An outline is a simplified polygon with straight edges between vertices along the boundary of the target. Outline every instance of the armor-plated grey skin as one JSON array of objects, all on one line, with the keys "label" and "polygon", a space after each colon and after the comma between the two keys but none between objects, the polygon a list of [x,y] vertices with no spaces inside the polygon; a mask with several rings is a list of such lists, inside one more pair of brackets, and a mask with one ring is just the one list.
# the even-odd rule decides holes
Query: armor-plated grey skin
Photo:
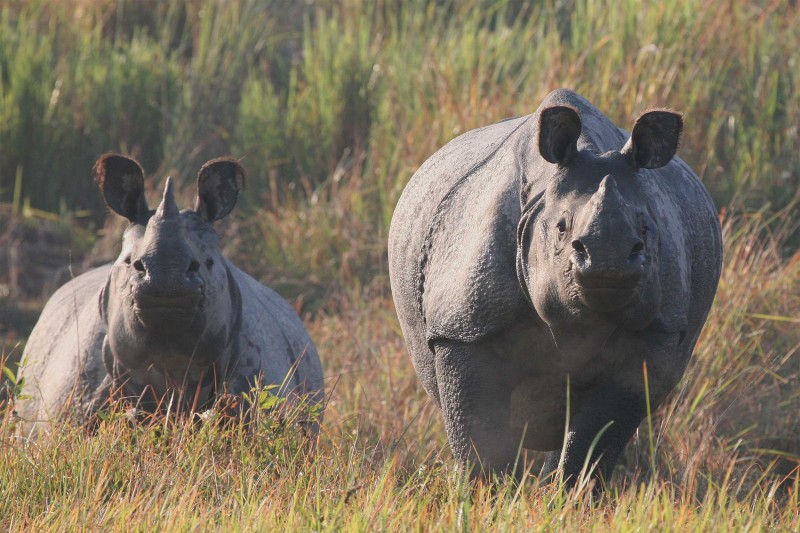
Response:
[{"label": "armor-plated grey skin", "polygon": [[121,391],[123,396],[135,398],[139,406],[152,411],[168,392],[179,392],[181,404],[172,404],[172,409],[208,406],[219,393],[240,394],[257,385],[280,385],[276,393],[286,397],[309,396],[312,402],[323,401],[323,374],[318,354],[300,319],[284,299],[237,268],[221,254],[218,237],[211,224],[233,210],[245,173],[237,161],[229,157],[208,161],[199,172],[196,208],[178,211],[170,177],[157,210],[149,209],[145,200],[143,171],[137,162],[121,155],[106,154],[95,165],[96,178],[110,209],[131,221],[123,236],[122,252],[116,261],[77,277],[60,288],[48,302],[26,345],[20,377],[24,378],[23,397],[15,406],[27,429],[35,429],[37,423],[65,415],[85,417],[101,406],[113,388]]},{"label": "armor-plated grey skin", "polygon": [[542,476],[561,471],[569,484],[576,481],[596,436],[600,435],[590,459],[596,476],[608,477],[625,445],[646,415],[646,390],[653,410],[677,384],[685,369],[713,301],[721,269],[721,238],[717,212],[699,178],[675,155],[683,122],[679,114],[661,110],[646,112],[636,121],[631,135],[616,126],[583,97],[564,89],[550,93],[534,114],[468,132],[455,139],[431,156],[410,180],[395,209],[389,235],[389,265],[393,297],[412,362],[426,391],[443,412],[448,439],[458,461],[473,464],[473,476],[511,472],[520,447],[548,451]]}]

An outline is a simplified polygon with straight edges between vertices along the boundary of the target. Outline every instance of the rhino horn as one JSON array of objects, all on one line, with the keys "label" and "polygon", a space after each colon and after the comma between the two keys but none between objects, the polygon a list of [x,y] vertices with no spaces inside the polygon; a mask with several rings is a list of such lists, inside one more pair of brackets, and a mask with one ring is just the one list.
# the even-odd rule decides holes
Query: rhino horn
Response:
[{"label": "rhino horn", "polygon": [[578,240],[587,242],[594,239],[590,238],[590,234],[611,236],[615,233],[612,229],[616,221],[624,220],[625,201],[620,193],[615,180],[613,176],[607,175],[601,182],[597,190],[593,195],[590,201],[592,208],[590,217],[586,222],[586,231],[589,233],[578,238]]},{"label": "rhino horn", "polygon": [[156,216],[160,218],[170,218],[179,214],[179,210],[175,200],[174,190],[172,178],[168,176],[166,183],[161,203],[158,205],[156,212]]},{"label": "rhino horn", "polygon": [[620,207],[625,203],[619,191],[615,180],[613,176],[609,175],[604,177],[594,195],[592,200],[598,208]]}]

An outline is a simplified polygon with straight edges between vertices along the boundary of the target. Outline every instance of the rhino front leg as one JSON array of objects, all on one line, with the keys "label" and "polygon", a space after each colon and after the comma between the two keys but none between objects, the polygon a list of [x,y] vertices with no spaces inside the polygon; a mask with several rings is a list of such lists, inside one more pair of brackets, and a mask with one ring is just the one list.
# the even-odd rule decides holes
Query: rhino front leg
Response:
[{"label": "rhino front leg", "polygon": [[510,426],[510,395],[511,389],[505,381],[496,355],[476,345],[454,342],[444,342],[435,345],[435,365],[438,388],[448,439],[455,457],[460,463],[471,465],[471,478],[489,479],[492,474],[511,474],[517,458],[518,447],[514,442]]},{"label": "rhino front leg", "polygon": [[[567,486],[574,486],[579,478],[587,457],[591,451],[588,467],[598,464],[592,472],[592,477],[604,481],[610,477],[622,451],[646,415],[646,401],[643,393],[628,390],[614,383],[610,383],[589,391],[570,424],[566,442],[562,451],[551,451],[547,455],[541,476],[546,481],[560,466]],[[591,443],[600,435],[593,449]]]}]

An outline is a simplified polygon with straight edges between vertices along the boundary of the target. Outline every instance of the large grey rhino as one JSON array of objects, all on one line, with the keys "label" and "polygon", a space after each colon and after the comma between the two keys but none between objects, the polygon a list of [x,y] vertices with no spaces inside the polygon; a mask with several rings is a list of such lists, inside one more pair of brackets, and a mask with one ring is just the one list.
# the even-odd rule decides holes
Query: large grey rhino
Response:
[{"label": "large grey rhino", "polygon": [[204,163],[197,177],[197,199],[194,209],[178,210],[170,177],[156,211],[149,208],[145,198],[143,170],[137,161],[117,154],[105,154],[95,165],[95,176],[110,209],[129,220],[118,260],[79,276],[62,286],[48,301],[26,345],[19,377],[23,379],[22,399],[14,406],[27,427],[64,415],[90,416],[115,389],[121,396],[134,398],[139,406],[153,411],[168,393],[180,392],[175,408],[199,408],[210,404],[220,393],[241,394],[256,386],[279,385],[275,392],[285,397],[309,397],[313,403],[323,400],[323,372],[316,349],[298,316],[284,299],[237,268],[221,254],[219,239],[211,224],[227,215],[234,207],[244,180],[244,170],[234,158],[221,158]]},{"label": "large grey rhino", "polygon": [[595,477],[607,478],[647,411],[658,406],[681,378],[710,309],[720,276],[722,247],[718,216],[711,198],[693,171],[675,155],[683,125],[682,116],[662,109],[643,113],[628,135],[576,92],[560,89],[549,94],[534,114],[473,130],[454,139],[428,159],[410,180],[395,209],[389,234],[389,270],[393,296],[408,350],[422,385],[443,413],[448,440],[458,461],[472,464],[475,477],[511,471],[520,447],[547,451],[542,477],[558,472],[574,484],[587,459]]}]

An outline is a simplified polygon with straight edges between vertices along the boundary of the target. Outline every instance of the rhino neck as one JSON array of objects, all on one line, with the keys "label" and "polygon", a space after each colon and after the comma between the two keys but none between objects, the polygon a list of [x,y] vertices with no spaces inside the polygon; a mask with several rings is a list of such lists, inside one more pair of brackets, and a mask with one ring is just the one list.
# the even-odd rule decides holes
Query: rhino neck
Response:
[{"label": "rhino neck", "polygon": [[[240,352],[240,336],[242,324],[242,297],[232,272],[226,264],[232,315],[224,327],[215,331],[205,330],[201,332],[189,342],[169,343],[160,337],[150,338],[145,334],[132,344],[121,342],[107,334],[103,344],[103,363],[116,388],[122,391],[125,397],[136,399],[137,403],[147,410],[165,408],[170,399],[178,399],[183,408],[196,409],[212,402],[218,394],[223,392],[229,380],[235,374]],[[107,296],[108,291],[104,290],[100,297],[101,313],[105,320],[107,313],[103,308],[108,305]]]},{"label": "rhino neck", "polygon": [[136,406],[151,412],[166,409],[169,404],[172,410],[178,409],[182,411],[202,408],[213,400],[218,392],[224,388],[225,377],[218,369],[218,365],[187,365],[180,369],[160,367],[156,364],[135,368],[126,368],[120,363],[120,359],[114,356],[107,336],[103,348],[103,361],[114,388],[118,394],[135,402]]},{"label": "rhino neck", "polygon": [[170,410],[183,412],[194,411],[207,407],[216,396],[218,391],[224,386],[217,377],[213,367],[209,368],[188,369],[183,377],[165,374],[154,368],[129,372],[117,378],[126,397],[136,398],[137,405],[150,412]]}]

